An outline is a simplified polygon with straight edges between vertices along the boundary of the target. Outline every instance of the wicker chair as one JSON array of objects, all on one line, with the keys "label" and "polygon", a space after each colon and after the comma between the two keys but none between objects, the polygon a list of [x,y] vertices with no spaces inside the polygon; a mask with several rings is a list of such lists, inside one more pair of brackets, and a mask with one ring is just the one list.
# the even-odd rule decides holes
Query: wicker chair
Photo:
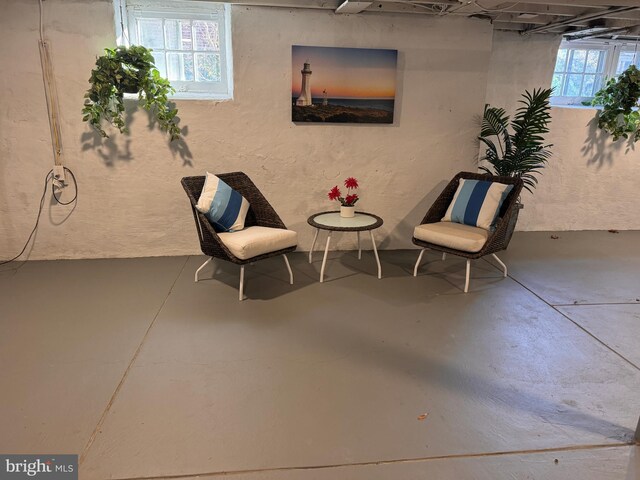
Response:
[{"label": "wicker chair", "polygon": [[[231,252],[214,229],[204,214],[195,209],[205,181],[205,176],[182,177],[181,183],[190,200],[192,211],[198,232],[201,249],[204,254],[210,257],[195,273],[195,279],[197,283],[200,271],[214,258],[223,259],[241,266],[240,275],[239,300],[243,300],[244,278],[244,265],[260,260],[282,255],[289,273],[290,284],[293,284],[293,274],[286,253],[294,251],[297,247],[296,245],[245,259],[239,258]],[[245,222],[245,228],[253,226],[268,227],[278,229],[287,229],[278,215],[256,186],[244,172],[216,174],[221,179],[247,199],[250,205]]]},{"label": "wicker chair", "polygon": [[421,225],[426,224],[440,222],[444,216],[456,192],[460,179],[469,179],[494,181],[515,186],[504,201],[498,216],[495,230],[489,233],[485,243],[479,251],[473,252],[458,250],[441,245],[424,241],[414,237],[412,239],[413,243],[422,248],[414,268],[414,276],[417,276],[418,269],[425,249],[430,249],[443,252],[442,259],[445,260],[447,253],[466,258],[466,275],[464,293],[468,292],[470,276],[470,261],[491,254],[503,268],[504,277],[507,277],[507,266],[496,256],[496,252],[506,249],[513,234],[521,205],[517,202],[523,187],[523,182],[520,178],[496,176],[466,172],[459,172],[445,188],[422,220]]}]

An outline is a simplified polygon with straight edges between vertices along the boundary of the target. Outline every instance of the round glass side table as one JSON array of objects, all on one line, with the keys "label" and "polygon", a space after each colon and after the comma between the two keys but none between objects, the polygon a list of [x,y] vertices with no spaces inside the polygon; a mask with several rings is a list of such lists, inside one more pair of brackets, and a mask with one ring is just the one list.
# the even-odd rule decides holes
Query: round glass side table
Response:
[{"label": "round glass side table", "polygon": [[313,242],[309,254],[309,263],[312,263],[312,257],[315,246],[320,230],[326,230],[328,232],[320,274],[320,282],[323,283],[326,263],[332,232],[356,232],[358,243],[358,259],[361,259],[361,255],[360,232],[369,231],[369,232],[378,269],[378,278],[380,279],[382,275],[381,266],[373,234],[373,230],[378,228],[383,225],[383,219],[373,214],[362,212],[356,212],[354,217],[349,218],[345,217],[341,217],[339,211],[331,211],[314,214],[308,218],[308,223],[316,229]]}]

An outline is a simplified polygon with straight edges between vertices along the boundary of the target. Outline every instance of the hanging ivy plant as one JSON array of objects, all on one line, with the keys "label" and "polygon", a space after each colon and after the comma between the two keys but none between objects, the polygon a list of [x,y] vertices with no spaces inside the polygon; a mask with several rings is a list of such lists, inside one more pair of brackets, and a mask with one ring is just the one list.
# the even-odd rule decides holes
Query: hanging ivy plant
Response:
[{"label": "hanging ivy plant", "polygon": [[129,133],[124,118],[125,109],[124,100],[124,93],[137,93],[140,105],[154,114],[161,129],[169,134],[172,142],[180,138],[180,130],[176,123],[177,108],[170,107],[167,96],[175,92],[167,79],[161,77],[155,66],[152,51],[142,46],[106,48],[104,55],[96,59],[96,67],[92,70],[90,79],[91,87],[86,93],[83,111],[83,120],[89,122],[103,137],[109,138],[102,126],[103,119],[112,124],[122,133]]},{"label": "hanging ivy plant", "polygon": [[597,92],[591,104],[604,107],[598,117],[598,126],[612,135],[614,142],[621,137],[626,139],[631,138],[634,142],[640,140],[640,114],[638,110],[640,98],[640,70],[633,64],[616,78],[609,79],[604,88]]}]

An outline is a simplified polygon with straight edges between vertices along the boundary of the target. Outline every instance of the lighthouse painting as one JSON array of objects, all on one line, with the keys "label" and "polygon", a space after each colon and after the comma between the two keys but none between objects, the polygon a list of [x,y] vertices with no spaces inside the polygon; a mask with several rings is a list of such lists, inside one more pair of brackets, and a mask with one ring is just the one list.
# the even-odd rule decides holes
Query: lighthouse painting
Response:
[{"label": "lighthouse painting", "polygon": [[292,50],[292,122],[356,123],[393,123],[397,68],[397,50],[303,46],[293,45]]},{"label": "lighthouse painting", "polygon": [[296,106],[308,106],[312,105],[312,100],[310,84],[310,77],[312,73],[308,62],[305,61],[303,70],[301,70],[302,78],[300,91],[300,95],[296,101]]}]

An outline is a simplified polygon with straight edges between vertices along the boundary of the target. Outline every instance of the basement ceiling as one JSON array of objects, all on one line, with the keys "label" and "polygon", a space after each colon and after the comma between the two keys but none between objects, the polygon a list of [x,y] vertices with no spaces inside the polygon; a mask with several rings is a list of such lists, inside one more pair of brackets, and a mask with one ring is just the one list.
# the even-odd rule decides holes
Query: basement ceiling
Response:
[{"label": "basement ceiling", "polygon": [[640,41],[640,0],[537,0],[515,1],[493,0],[435,0],[429,1],[415,0],[356,1],[348,0],[331,1],[313,0],[249,0],[228,2],[243,5],[332,10],[338,14],[347,14],[351,15],[397,13],[416,15],[448,16],[481,18],[492,22],[496,30],[514,31],[524,34],[549,33],[562,35],[567,39],[612,39],[635,42]]}]

